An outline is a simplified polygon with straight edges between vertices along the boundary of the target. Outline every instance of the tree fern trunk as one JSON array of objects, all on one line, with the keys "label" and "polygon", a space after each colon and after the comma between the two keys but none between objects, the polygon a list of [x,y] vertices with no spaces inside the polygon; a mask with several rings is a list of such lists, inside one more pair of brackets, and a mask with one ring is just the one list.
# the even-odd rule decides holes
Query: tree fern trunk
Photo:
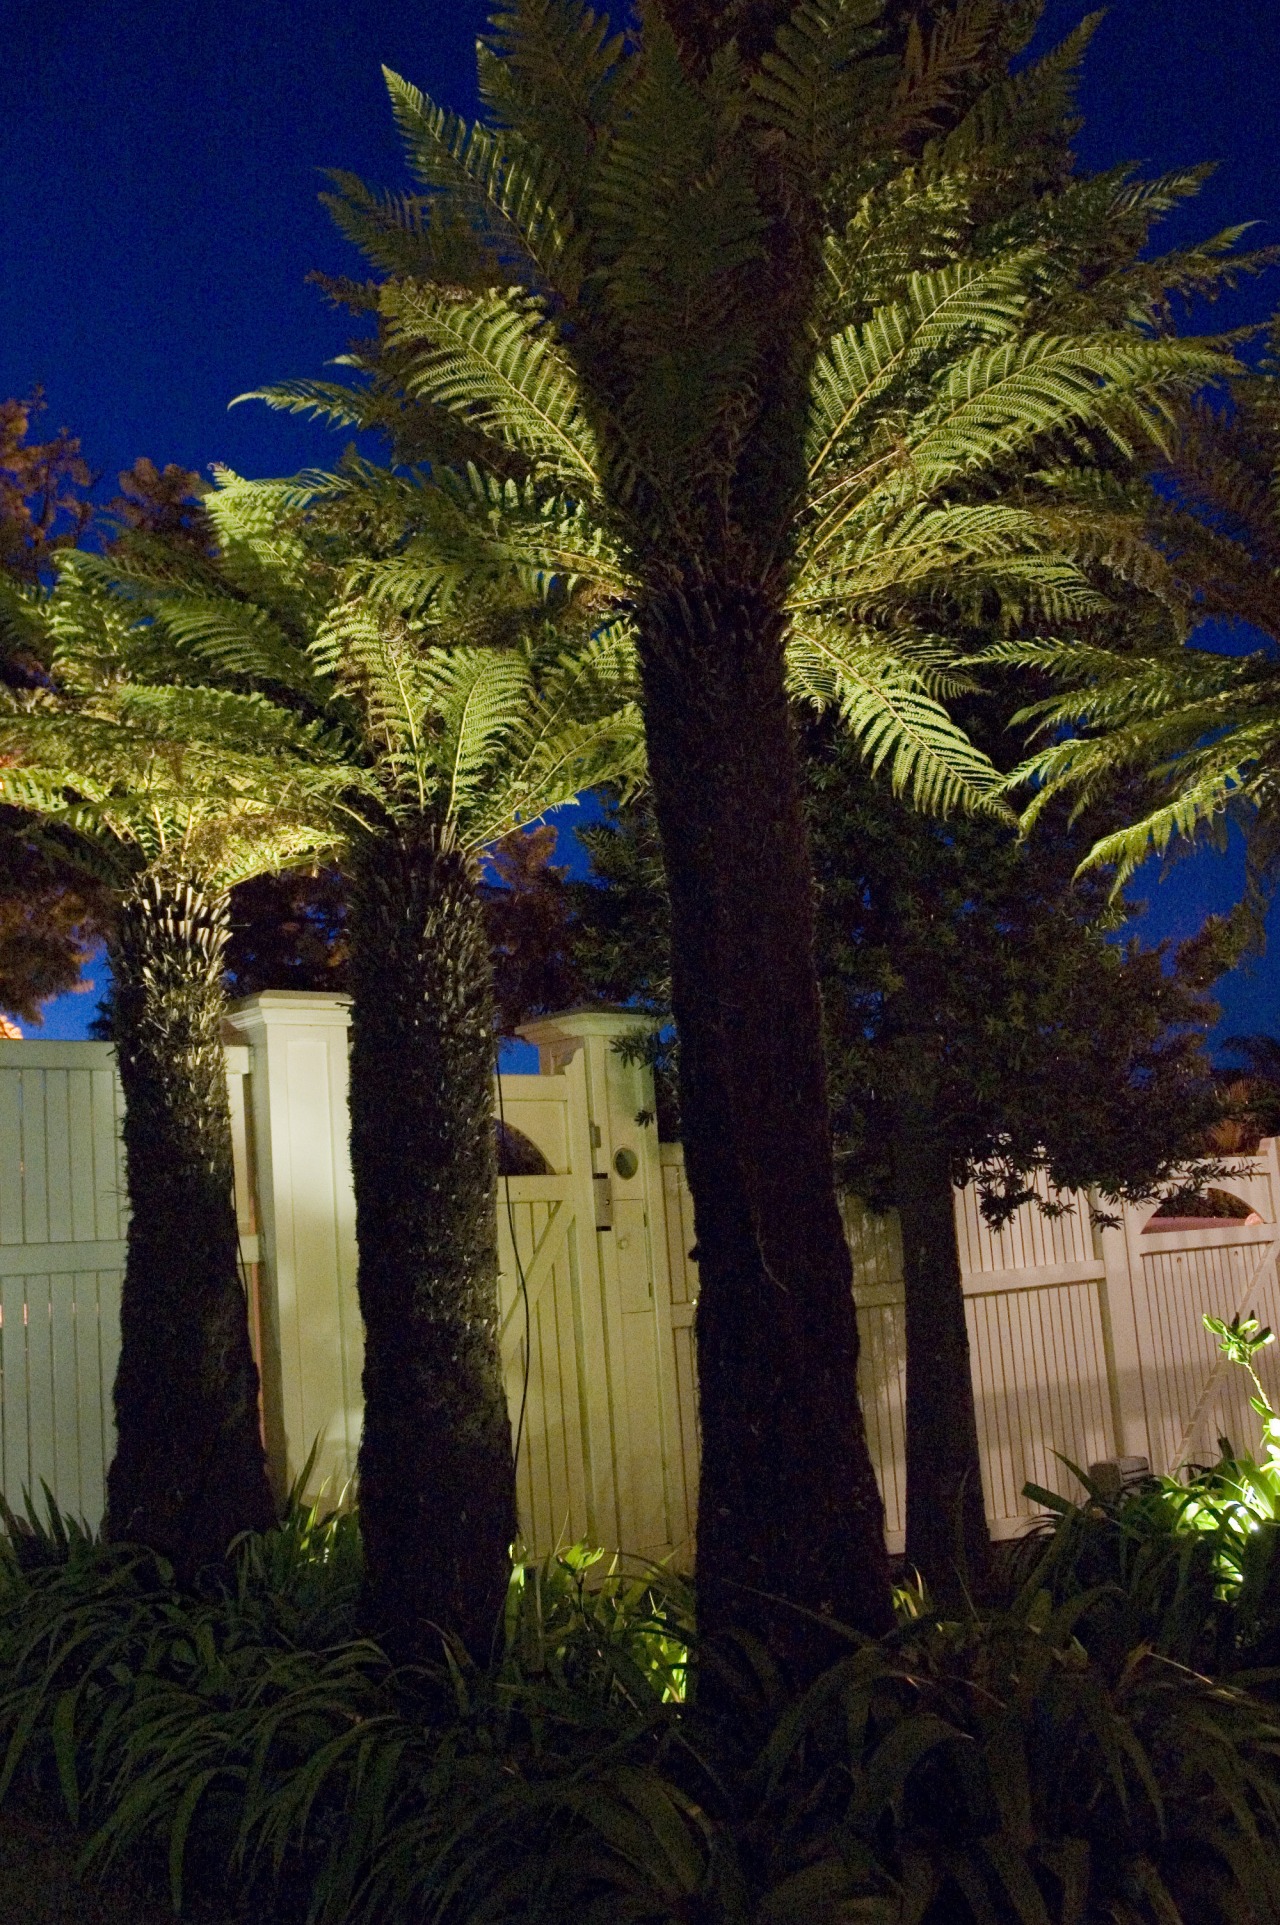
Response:
[{"label": "tree fern trunk", "polygon": [[352,990],[351,1138],[359,1255],[358,1282],[365,1329],[365,1419],[359,1459],[360,1504],[367,1563],[367,1621],[403,1656],[431,1647],[440,1628],[458,1634],[477,1657],[487,1653],[504,1597],[516,1520],[514,1465],[497,1335],[496,1169],[492,1120],[493,1012],[488,944],[470,862],[444,837],[425,825],[367,840],[355,861],[350,908]]},{"label": "tree fern trunk", "polygon": [[935,1605],[949,1612],[963,1611],[969,1599],[983,1597],[989,1576],[990,1542],[984,1504],[969,1346],[949,1155],[930,1127],[926,1095],[910,1069],[904,1068],[897,1081],[895,1134],[896,1190],[903,1245],[906,1347],[906,1556],[924,1578]]},{"label": "tree fern trunk", "polygon": [[274,1518],[258,1415],[258,1375],[252,1354],[234,1208],[232,1148],[221,1025],[223,1011],[222,960],[227,931],[225,902],[191,885],[169,891],[150,881],[138,886],[121,907],[112,952],[112,1027],[125,1102],[124,1140],[130,1216],[121,1311],[121,1352],[114,1394],[118,1447],[108,1476],[108,1523],[114,1539],[145,1542],[171,1558],[185,1577],[222,1556],[235,1533],[269,1527]]},{"label": "tree fern trunk", "polygon": [[783,618],[763,597],[714,590],[656,597],[641,610],[647,739],[671,906],[673,1005],[680,1036],[680,1100],[701,1278],[697,1325],[702,1450],[697,1563],[699,1617],[705,1636],[742,1628],[764,1639],[798,1680],[811,1675],[837,1647],[812,1613],[878,1633],[891,1619],[883,1516],[856,1391],[858,1344],[849,1255],[836,1198],[813,945],[812,880],[783,675]]}]

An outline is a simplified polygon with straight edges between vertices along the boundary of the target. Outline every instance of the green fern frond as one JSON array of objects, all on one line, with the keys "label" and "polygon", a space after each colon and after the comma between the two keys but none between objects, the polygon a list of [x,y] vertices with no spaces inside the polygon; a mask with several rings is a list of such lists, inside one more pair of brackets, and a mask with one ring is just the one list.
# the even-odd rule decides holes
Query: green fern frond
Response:
[{"label": "green fern frond", "polygon": [[332,382],[300,379],[280,382],[233,396],[232,406],[254,400],[262,401],[273,410],[298,414],[334,426],[361,429],[371,425],[363,405],[366,399],[360,390]]},{"label": "green fern frond", "polygon": [[967,334],[990,339],[1011,333],[1025,309],[1025,286],[1038,257],[1030,252],[992,266],[959,264],[947,269],[910,275],[901,301],[877,310],[866,322],[847,328],[831,340],[816,362],[811,384],[810,475],[814,480],[862,415],[896,378],[910,371],[923,357],[953,337]]},{"label": "green fern frond", "polygon": [[390,288],[383,300],[391,337],[398,347],[412,349],[404,384],[414,398],[458,414],[501,444],[543,459],[551,472],[581,484],[596,480],[597,455],[593,437],[581,410],[573,371],[536,308],[516,296],[491,295],[474,301],[458,301],[424,287]]},{"label": "green fern frond", "polygon": [[861,122],[871,111],[873,88],[887,98],[894,63],[884,58],[872,59],[882,43],[880,0],[803,0],[778,27],[773,48],[765,52],[750,82],[751,116],[770,131],[784,137],[792,164],[799,170],[829,172],[835,160],[843,157]]},{"label": "green fern frond", "polygon": [[628,60],[624,37],[612,30],[608,17],[572,0],[522,0],[522,4],[500,8],[490,20],[488,40],[479,47],[479,84],[482,101],[497,124],[534,143],[554,160],[567,198],[579,220],[585,211],[592,165]]},{"label": "green fern frond", "polygon": [[526,261],[551,285],[572,231],[572,216],[560,201],[558,171],[549,156],[531,160],[499,135],[435,105],[426,95],[386,67],[383,72],[394,115],[412,171],[430,193],[448,195],[454,206],[490,244],[497,280],[527,281],[528,275],[503,264]]},{"label": "green fern frond", "polygon": [[875,771],[887,763],[893,793],[909,795],[916,808],[943,815],[954,810],[1008,816],[1008,807],[999,794],[1002,777],[926,689],[924,675],[878,636],[852,633],[829,622],[799,621],[792,627],[787,656],[788,684],[793,697],[821,709],[835,707]]},{"label": "green fern frond", "polygon": [[501,264],[460,210],[432,195],[379,193],[369,188],[357,175],[333,169],[328,174],[335,191],[320,196],[340,231],[380,273],[417,279],[438,279],[448,285],[481,289],[504,277]]}]

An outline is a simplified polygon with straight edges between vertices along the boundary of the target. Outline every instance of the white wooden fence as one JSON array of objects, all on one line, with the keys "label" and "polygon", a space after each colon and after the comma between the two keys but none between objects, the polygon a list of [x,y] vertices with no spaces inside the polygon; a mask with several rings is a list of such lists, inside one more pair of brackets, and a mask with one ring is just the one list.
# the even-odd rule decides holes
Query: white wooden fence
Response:
[{"label": "white wooden fence", "polygon": [[[508,1178],[499,1185],[503,1352],[513,1423],[520,1422],[519,1488],[524,1532],[534,1550],[580,1538],[650,1556],[687,1555],[693,1539],[697,1459],[692,1212],[680,1152],[635,1119],[653,1108],[650,1076],[611,1047],[627,1018],[579,1011],[530,1026],[542,1073],[502,1078],[502,1114],[540,1149],[551,1174]],[[1206,1455],[1220,1431],[1251,1444],[1257,1431],[1242,1372],[1220,1372],[1201,1315],[1250,1308],[1280,1326],[1274,1249],[1280,1178],[1276,1141],[1267,1142],[1237,1190],[1262,1221],[1147,1230],[1148,1211],[1128,1209],[1120,1229],[1095,1232],[1083,1197],[1068,1216],[1050,1220],[1028,1207],[1000,1234],[983,1224],[970,1192],[956,1197],[989,1518],[998,1535],[1014,1533],[1035,1513],[1022,1484],[1070,1485],[1059,1455],[1082,1465],[1113,1454],[1139,1453],[1163,1470],[1187,1450]],[[63,1507],[94,1521],[102,1512],[123,1255],[118,1088],[106,1044],[0,1043],[0,1480],[11,1503],[46,1481]],[[236,1152],[237,1203],[264,1389],[264,1425],[278,1481],[290,1482],[318,1439],[317,1475],[336,1496],[353,1474],[360,1427],[361,1328],[355,1291],[354,1215],[347,1147],[347,1010],[341,998],[278,992],[239,1007],[227,1056]],[[902,1279],[896,1224],[851,1206],[847,1213],[863,1348],[861,1389],[894,1549],[902,1544],[904,1504]],[[1263,1376],[1280,1402],[1280,1369],[1267,1352]]]}]

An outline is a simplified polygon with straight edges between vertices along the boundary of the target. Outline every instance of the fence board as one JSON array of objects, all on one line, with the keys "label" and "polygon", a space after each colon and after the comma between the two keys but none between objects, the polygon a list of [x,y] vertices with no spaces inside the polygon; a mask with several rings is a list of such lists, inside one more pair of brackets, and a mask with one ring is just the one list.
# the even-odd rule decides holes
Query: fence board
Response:
[{"label": "fence board", "polygon": [[61,1507],[73,1513],[81,1513],[79,1430],[79,1394],[76,1351],[76,1288],[74,1275],[63,1272],[52,1275],[49,1280],[50,1308],[50,1353],[54,1431],[54,1488]]},{"label": "fence board", "polygon": [[33,1496],[40,1497],[40,1483],[48,1483],[56,1495],[57,1475],[56,1418],[49,1276],[28,1278],[26,1298],[27,1414]]},{"label": "fence board", "polygon": [[77,1420],[79,1497],[80,1514],[87,1520],[96,1520],[105,1513],[104,1394],[108,1388],[102,1376],[99,1331],[100,1313],[97,1272],[87,1271],[75,1274]]},{"label": "fence board", "polygon": [[27,1342],[27,1314],[25,1278],[7,1275],[0,1283],[0,1424],[4,1442],[3,1488],[11,1504],[20,1502],[23,1493],[33,1487],[30,1442]]},{"label": "fence board", "polygon": [[22,1136],[21,1158],[23,1242],[42,1243],[49,1241],[49,1222],[46,1165],[44,1088],[44,1072],[31,1068],[20,1073],[21,1128]]},{"label": "fence board", "polygon": [[122,1153],[119,1137],[122,1104],[109,1046],[95,1043],[0,1043],[0,1489],[19,1505],[26,1491],[39,1503],[46,1483],[63,1509],[98,1524],[105,1505],[105,1472],[113,1445],[111,1393],[118,1356],[120,1282],[125,1258]]}]

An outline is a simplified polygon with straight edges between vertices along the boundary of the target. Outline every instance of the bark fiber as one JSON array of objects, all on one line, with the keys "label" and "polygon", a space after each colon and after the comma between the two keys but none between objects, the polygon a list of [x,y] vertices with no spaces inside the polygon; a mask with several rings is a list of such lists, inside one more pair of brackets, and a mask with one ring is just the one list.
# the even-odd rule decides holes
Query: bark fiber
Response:
[{"label": "bark fiber", "polygon": [[744,1632],[763,1641],[796,1682],[812,1676],[838,1649],[823,1617],[873,1633],[887,1629],[891,1617],[882,1510],[857,1395],[858,1342],[849,1257],[835,1191],[813,939],[812,880],[783,675],[782,618],[766,598],[721,590],[655,597],[641,612],[642,660],[650,766],[670,898],[674,1011],[681,1039],[681,1112],[701,1278],[697,1325],[702,1446],[697,1565],[699,1622],[704,1641]]},{"label": "bark fiber", "polygon": [[352,991],[351,1139],[358,1245],[358,1284],[365,1329],[364,1426],[359,1457],[359,1491],[367,1570],[366,1621],[401,1657],[438,1651],[440,1630],[455,1635],[481,1660],[487,1656],[503,1603],[517,1525],[512,1441],[497,1340],[498,1268],[493,1108],[494,1030],[488,944],[471,864],[443,833],[422,824],[369,839],[354,863],[350,915]]},{"label": "bark fiber", "polygon": [[189,885],[168,889],[148,882],[123,902],[112,947],[112,1026],[125,1102],[124,1141],[130,1214],[121,1309],[121,1351],[114,1391],[117,1449],[108,1474],[108,1531],[115,1540],[143,1542],[170,1558],[185,1578],[223,1556],[232,1537],[247,1529],[268,1529],[275,1520],[259,1423],[259,1377],[252,1353],[235,1215],[231,1133],[221,1026],[223,1012],[222,959],[227,932],[225,902]]}]

